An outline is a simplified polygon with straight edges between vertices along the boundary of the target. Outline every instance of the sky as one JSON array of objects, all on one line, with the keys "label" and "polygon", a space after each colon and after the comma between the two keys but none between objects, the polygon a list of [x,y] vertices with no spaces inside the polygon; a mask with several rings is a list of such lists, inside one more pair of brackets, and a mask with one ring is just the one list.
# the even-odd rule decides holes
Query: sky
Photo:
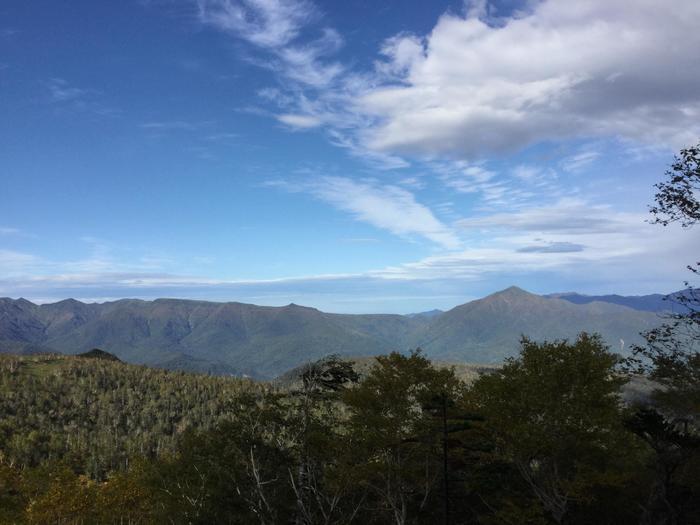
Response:
[{"label": "sky", "polygon": [[0,6],[0,295],[46,303],[72,297],[85,301],[170,297],[283,305],[292,302],[335,312],[410,312],[451,307],[513,285],[538,293],[666,293],[682,288],[700,243],[699,230],[649,224],[654,189],[680,149],[700,141],[700,3],[695,0],[394,1],[340,0],[70,0],[4,0]]}]

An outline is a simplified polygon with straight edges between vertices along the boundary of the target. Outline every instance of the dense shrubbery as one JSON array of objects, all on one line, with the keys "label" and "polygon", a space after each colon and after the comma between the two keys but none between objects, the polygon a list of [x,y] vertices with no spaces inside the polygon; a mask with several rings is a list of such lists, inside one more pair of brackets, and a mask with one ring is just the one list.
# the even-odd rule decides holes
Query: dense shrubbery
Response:
[{"label": "dense shrubbery", "polygon": [[[175,523],[294,524],[549,523],[698,523],[699,468],[697,420],[684,420],[682,427],[664,418],[663,404],[654,409],[622,405],[618,394],[623,381],[614,371],[617,362],[597,338],[583,335],[575,342],[534,343],[524,339],[520,356],[467,386],[448,369],[436,369],[422,354],[380,356],[361,382],[348,363],[331,358],[302,369],[300,380],[285,389],[240,380],[174,373],[96,360],[52,357],[2,358],[0,380],[0,523]],[[670,398],[668,388],[658,402]]]}]

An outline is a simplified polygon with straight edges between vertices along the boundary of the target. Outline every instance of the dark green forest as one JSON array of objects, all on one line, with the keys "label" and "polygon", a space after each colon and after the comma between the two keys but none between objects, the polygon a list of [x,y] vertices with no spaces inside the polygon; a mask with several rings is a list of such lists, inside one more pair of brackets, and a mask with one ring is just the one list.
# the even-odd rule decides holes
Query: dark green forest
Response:
[{"label": "dark green forest", "polygon": [[58,356],[2,356],[0,363],[0,520],[4,523],[233,523],[237,524],[466,523],[700,523],[700,461],[697,423],[698,383],[682,373],[698,373],[698,362],[676,360],[676,370],[653,368],[659,389],[648,406],[623,404],[620,393],[628,368],[595,336],[581,334],[575,342],[535,343],[524,338],[520,355],[467,385],[449,368],[436,368],[420,351],[382,356],[360,378],[350,362],[330,357],[299,369],[295,382],[284,385],[151,369],[98,358]]}]

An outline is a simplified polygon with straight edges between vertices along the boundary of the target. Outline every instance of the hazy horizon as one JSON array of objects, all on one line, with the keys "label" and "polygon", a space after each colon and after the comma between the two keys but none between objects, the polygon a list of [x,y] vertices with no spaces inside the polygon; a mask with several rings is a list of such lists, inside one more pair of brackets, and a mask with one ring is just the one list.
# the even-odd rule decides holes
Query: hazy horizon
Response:
[{"label": "hazy horizon", "polygon": [[[145,301],[165,300],[184,301],[198,301],[218,303],[236,303],[251,304],[255,306],[274,307],[280,308],[294,304],[299,306],[317,309],[326,313],[337,314],[386,314],[407,315],[425,313],[435,310],[446,311],[472,301],[478,300],[505,291],[510,288],[519,288],[528,293],[541,296],[573,294],[579,293],[571,290],[556,292],[552,294],[539,294],[516,285],[512,285],[505,288],[494,290],[483,295],[463,298],[454,303],[444,303],[448,306],[428,308],[423,310],[414,310],[406,309],[399,311],[372,310],[342,309],[336,310],[328,309],[318,305],[298,303],[292,301],[288,303],[280,303],[273,300],[259,303],[251,303],[234,299],[227,300],[221,299],[193,298],[170,296],[144,298],[140,297],[123,297],[89,298],[77,299],[73,297],[67,297],[60,299],[53,298],[45,300],[32,300],[25,297],[10,297],[11,300],[17,300],[24,299],[39,305],[56,303],[69,300],[76,300],[86,304],[102,304],[111,302],[136,300]],[[681,290],[675,290],[671,292],[656,292],[660,295],[670,295]],[[638,297],[651,294],[632,294],[624,297]],[[578,294],[585,296],[598,296],[593,294]],[[599,295],[621,295],[619,294],[611,293]],[[421,297],[422,301],[426,297]]]}]

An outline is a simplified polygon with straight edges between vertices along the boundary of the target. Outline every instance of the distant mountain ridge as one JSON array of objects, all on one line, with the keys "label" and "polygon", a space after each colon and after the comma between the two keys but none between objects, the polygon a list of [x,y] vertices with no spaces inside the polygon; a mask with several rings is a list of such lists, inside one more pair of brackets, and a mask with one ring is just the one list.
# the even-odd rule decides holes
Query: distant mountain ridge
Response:
[{"label": "distant mountain ridge", "polygon": [[661,294],[653,294],[637,296],[623,296],[615,294],[603,295],[585,295],[574,292],[550,294],[545,297],[563,299],[576,304],[587,304],[593,302],[603,302],[625,306],[637,310],[655,312],[662,312],[669,311],[679,313],[687,312],[687,308],[677,302],[684,295],[684,291],[679,291],[667,295]]},{"label": "distant mountain ridge", "polygon": [[54,351],[75,355],[97,347],[127,362],[210,373],[272,377],[294,367],[332,353],[358,357],[422,347],[431,358],[443,360],[494,363],[517,353],[520,336],[525,335],[537,340],[574,337],[581,331],[599,332],[616,351],[624,351],[630,344],[642,342],[639,333],[661,323],[657,313],[599,301],[578,304],[565,298],[538,296],[514,286],[481,299],[469,302],[445,312],[432,312],[410,316],[387,314],[350,315],[325,313],[313,308],[292,304],[281,307],[266,307],[233,302],[225,303],[171,299],[148,301],[127,299],[99,304],[88,304],[70,299],[51,304],[38,305],[24,299],[0,298],[0,352],[25,352]]}]

